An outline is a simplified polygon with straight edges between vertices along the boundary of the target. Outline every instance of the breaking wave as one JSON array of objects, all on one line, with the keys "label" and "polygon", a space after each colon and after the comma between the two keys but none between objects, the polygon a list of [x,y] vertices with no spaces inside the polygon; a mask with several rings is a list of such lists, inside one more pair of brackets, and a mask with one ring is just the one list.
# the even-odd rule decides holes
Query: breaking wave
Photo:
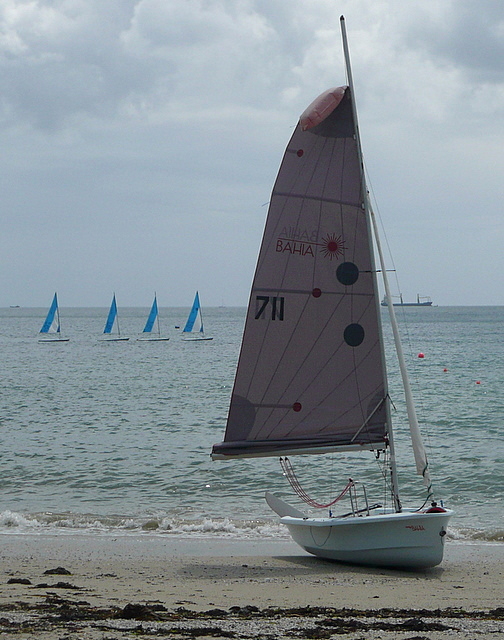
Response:
[{"label": "breaking wave", "polygon": [[[123,516],[99,516],[91,514],[47,513],[23,514],[7,510],[0,513],[0,534],[54,534],[67,535],[88,533],[92,535],[132,535],[173,536],[188,538],[227,538],[239,540],[289,540],[290,536],[286,528],[274,518],[261,520],[243,520],[227,518],[203,518],[194,520],[162,516],[138,518]],[[464,527],[449,527],[447,538],[458,542],[479,543],[504,543],[504,529],[483,530]]]}]

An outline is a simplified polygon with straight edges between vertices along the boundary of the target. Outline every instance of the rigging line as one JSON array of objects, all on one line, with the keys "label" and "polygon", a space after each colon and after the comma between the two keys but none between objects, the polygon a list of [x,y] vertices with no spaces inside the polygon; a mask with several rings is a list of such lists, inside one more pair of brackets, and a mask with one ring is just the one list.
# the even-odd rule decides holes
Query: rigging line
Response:
[{"label": "rigging line", "polygon": [[378,468],[378,472],[383,480],[383,494],[384,498],[383,503],[386,508],[389,503],[389,499],[393,494],[393,488],[390,477],[389,450],[384,448],[383,453],[383,458],[380,462],[380,457],[375,450],[375,461]]},{"label": "rigging line", "polygon": [[351,488],[355,486],[353,481],[350,479],[346,486],[335,499],[326,504],[319,503],[309,496],[302,487],[294,471],[289,459],[286,457],[284,458],[280,458],[280,463],[283,471],[296,494],[306,503],[315,508],[327,508],[333,505],[345,496],[345,495]]},{"label": "rigging line", "polygon": [[[373,210],[375,211],[375,216],[379,221],[381,230],[380,235],[381,238],[385,238],[385,242],[389,258],[392,263],[392,269],[386,271],[393,271],[397,289],[400,294],[401,288],[399,280],[399,275],[397,270],[385,227],[384,227],[380,209],[378,203],[372,184],[370,176],[366,166],[364,164],[364,168],[367,178],[366,182],[374,204]],[[404,323],[407,341],[410,349],[410,355],[412,352],[412,346],[410,336],[408,329],[408,325],[405,308],[401,307],[402,318]],[[387,303],[392,304],[391,300]]]},{"label": "rigging line", "polygon": [[[383,222],[377,199],[373,188],[370,176],[364,161],[363,160],[365,174],[367,179],[366,182],[374,203],[375,216],[379,221],[381,229],[380,237],[385,239],[388,254],[392,264],[397,290],[401,292],[398,273],[386,231]],[[426,427],[426,416],[424,400],[424,394],[419,392],[415,400],[418,408],[418,412],[422,417],[421,422],[423,426],[422,433],[425,437],[426,442],[425,446],[429,459],[432,452],[429,430]],[[403,322],[403,329],[411,358],[414,354],[408,319],[405,308],[401,306],[401,314]],[[412,375],[410,367],[410,378],[413,378],[417,391],[421,391],[421,387],[417,368],[414,366]],[[387,302],[392,305],[392,300]]]},{"label": "rigging line", "polygon": [[390,261],[392,262],[392,270],[395,274],[396,286],[398,291],[401,291],[398,274],[388,238],[383,222],[377,199],[372,184],[371,179],[365,163],[363,160],[365,175],[366,173],[366,183],[374,204],[373,208],[376,216],[379,220],[381,230],[380,237],[385,239],[385,242]]},{"label": "rigging line", "polygon": [[371,419],[375,414],[383,405],[386,399],[386,396],[379,401],[371,413],[367,416],[364,422],[361,426],[353,436],[350,442],[353,443],[363,430],[365,428],[367,432],[367,428]]}]

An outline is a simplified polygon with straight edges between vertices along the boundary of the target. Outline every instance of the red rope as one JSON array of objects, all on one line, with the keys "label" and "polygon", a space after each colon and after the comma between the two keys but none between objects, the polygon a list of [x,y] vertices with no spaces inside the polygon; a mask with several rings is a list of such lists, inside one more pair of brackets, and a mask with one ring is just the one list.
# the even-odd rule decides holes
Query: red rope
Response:
[{"label": "red rope", "polygon": [[280,458],[280,463],[284,473],[295,492],[304,502],[315,508],[327,508],[333,505],[346,495],[346,493],[355,485],[351,478],[346,486],[338,496],[332,501],[326,504],[319,503],[309,496],[302,487],[298,479],[288,458]]}]

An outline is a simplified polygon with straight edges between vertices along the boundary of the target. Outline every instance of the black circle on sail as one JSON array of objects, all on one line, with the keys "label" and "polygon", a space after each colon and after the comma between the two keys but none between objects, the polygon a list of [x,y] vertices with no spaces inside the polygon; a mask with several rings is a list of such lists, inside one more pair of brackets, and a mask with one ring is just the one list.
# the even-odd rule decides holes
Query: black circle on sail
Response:
[{"label": "black circle on sail", "polygon": [[359,275],[359,269],[354,263],[350,262],[342,262],[338,267],[336,271],[336,275],[339,282],[344,285],[347,286],[353,285],[358,279]]},{"label": "black circle on sail", "polygon": [[363,342],[365,334],[364,328],[360,324],[356,323],[352,323],[345,328],[344,333],[344,339],[347,344],[352,347],[357,347]]}]

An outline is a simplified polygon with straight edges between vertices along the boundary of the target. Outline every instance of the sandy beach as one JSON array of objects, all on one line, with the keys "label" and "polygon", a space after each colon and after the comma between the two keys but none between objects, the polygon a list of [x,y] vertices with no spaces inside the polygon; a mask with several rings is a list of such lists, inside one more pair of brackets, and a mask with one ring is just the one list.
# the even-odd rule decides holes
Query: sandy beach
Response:
[{"label": "sandy beach", "polygon": [[[295,544],[286,541],[272,542],[195,539],[147,536],[127,536],[119,537],[64,535],[57,536],[1,535],[0,540],[0,563],[2,587],[0,593],[0,637],[5,638],[52,638],[69,637],[110,639],[136,637],[158,637],[163,629],[171,629],[171,637],[262,637],[275,624],[274,638],[292,637],[292,623],[298,630],[305,625],[310,629],[318,624],[319,635],[299,632],[298,637],[330,637],[332,633],[349,638],[437,638],[450,632],[454,637],[467,638],[483,633],[485,638],[501,637],[504,630],[504,545],[448,543],[442,566],[430,570],[413,572],[347,566],[320,560],[303,553]],[[320,635],[320,620],[357,620],[356,628],[345,633],[330,626]]]}]

